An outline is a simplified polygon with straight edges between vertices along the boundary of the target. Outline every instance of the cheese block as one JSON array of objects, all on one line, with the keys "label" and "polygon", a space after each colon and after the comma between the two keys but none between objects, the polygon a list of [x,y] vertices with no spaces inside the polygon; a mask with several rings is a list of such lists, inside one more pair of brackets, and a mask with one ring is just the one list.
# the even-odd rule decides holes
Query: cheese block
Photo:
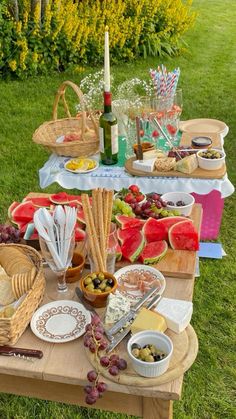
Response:
[{"label": "cheese block", "polygon": [[155,158],[165,157],[166,155],[162,151],[158,149],[153,149],[155,150],[151,150],[143,152],[143,159],[146,160],[150,159]]},{"label": "cheese block", "polygon": [[196,154],[192,154],[192,155],[187,156],[177,162],[175,168],[176,170],[186,174],[190,174],[198,167],[198,163]]},{"label": "cheese block", "polygon": [[155,308],[155,312],[165,317],[168,328],[177,333],[180,333],[187,327],[191,320],[193,309],[193,303],[188,301],[166,298],[162,298]]},{"label": "cheese block", "polygon": [[133,169],[139,170],[145,172],[151,172],[153,171],[156,158],[156,157],[153,158],[145,160],[137,160],[133,161]]},{"label": "cheese block", "polygon": [[109,324],[114,323],[121,319],[122,316],[126,314],[130,311],[130,300],[123,295],[117,291],[114,295],[113,293],[109,294],[107,303],[107,307],[105,315],[105,324]]},{"label": "cheese block", "polygon": [[133,322],[131,326],[131,334],[135,334],[141,331],[147,330],[151,330],[164,332],[167,328],[167,324],[164,317],[160,315],[153,311],[149,310],[145,308],[142,308]]}]

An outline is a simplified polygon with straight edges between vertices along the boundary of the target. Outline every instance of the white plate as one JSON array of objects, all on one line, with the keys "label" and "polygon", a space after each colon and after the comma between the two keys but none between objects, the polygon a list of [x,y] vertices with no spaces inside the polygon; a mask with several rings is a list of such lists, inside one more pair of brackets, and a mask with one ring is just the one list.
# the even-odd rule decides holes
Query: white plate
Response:
[{"label": "white plate", "polygon": [[42,306],[34,314],[31,320],[31,328],[34,334],[41,339],[49,342],[58,343],[62,343],[74,340],[84,334],[86,325],[90,323],[91,319],[90,313],[78,302],[66,300],[62,300],[60,301],[55,301]]},{"label": "white plate", "polygon": [[180,122],[180,130],[184,132],[193,133],[197,134],[198,133],[202,134],[213,133],[223,134],[226,135],[227,131],[227,125],[222,121],[217,120],[215,119],[211,119],[202,118],[198,119],[194,119]]},{"label": "white plate", "polygon": [[94,168],[86,170],[78,170],[80,169],[74,170],[70,169],[65,166],[72,160],[74,160],[76,159],[72,159],[70,160],[68,160],[64,165],[64,169],[72,173],[79,174],[87,173],[91,172],[95,170],[99,167],[99,163],[95,160],[93,159],[89,159],[92,160],[96,163],[96,164]]},{"label": "white plate", "polygon": [[[121,293],[130,299],[132,304],[134,304],[139,301],[140,298],[144,295],[146,291],[141,291],[140,289],[134,290],[130,285],[130,288],[126,287],[124,290],[124,282],[129,272],[133,272],[134,276],[137,277],[148,272],[151,274],[155,282],[160,284],[160,286],[156,293],[162,295],[165,289],[166,283],[165,279],[162,273],[154,267],[141,264],[135,264],[133,265],[129,265],[122,268],[115,272],[114,275],[118,282],[118,289],[120,293]],[[156,285],[154,283],[152,286]]]}]

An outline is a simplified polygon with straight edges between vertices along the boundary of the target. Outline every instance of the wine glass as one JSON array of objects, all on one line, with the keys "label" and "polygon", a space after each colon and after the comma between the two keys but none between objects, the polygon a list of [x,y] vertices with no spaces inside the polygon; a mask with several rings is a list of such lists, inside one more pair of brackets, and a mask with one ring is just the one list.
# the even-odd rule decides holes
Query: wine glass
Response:
[{"label": "wine glass", "polygon": [[180,118],[182,111],[183,106],[182,89],[176,89],[175,93],[168,98],[169,101],[166,116],[165,126],[168,133],[171,138],[171,139],[173,146],[177,146],[179,145],[178,134],[179,128]]},{"label": "wine glass", "polygon": [[[65,277],[66,276],[66,272],[71,263],[75,245],[75,239],[74,234],[69,237],[61,240],[58,242],[54,242],[45,239],[39,235],[39,239],[42,255],[48,264],[51,270],[56,274],[57,278],[57,289],[50,289],[47,293],[48,297],[53,300],[72,299],[74,291],[68,288]],[[56,243],[57,250],[53,251],[54,248]],[[59,257],[58,254],[63,255]],[[63,257],[67,255],[66,259]]]}]

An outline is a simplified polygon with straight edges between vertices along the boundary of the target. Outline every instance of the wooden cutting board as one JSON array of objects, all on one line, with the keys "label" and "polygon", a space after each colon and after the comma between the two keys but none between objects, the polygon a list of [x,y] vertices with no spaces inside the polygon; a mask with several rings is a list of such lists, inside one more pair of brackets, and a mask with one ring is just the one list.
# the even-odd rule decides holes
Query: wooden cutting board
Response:
[{"label": "wooden cutting board", "polygon": [[173,354],[167,371],[162,375],[158,377],[150,378],[143,377],[137,374],[132,367],[131,362],[129,359],[126,348],[128,338],[125,338],[114,351],[118,353],[120,357],[126,360],[128,365],[126,370],[122,371],[118,376],[111,376],[106,368],[101,367],[97,355],[93,354],[87,349],[86,352],[89,360],[94,367],[99,370],[102,375],[110,380],[120,384],[143,387],[155,386],[163,384],[173,380],[184,374],[192,365],[197,355],[198,349],[198,341],[194,330],[190,324],[181,334],[177,334],[168,329],[165,334],[169,336],[173,343]]},{"label": "wooden cutting board", "polygon": [[151,172],[146,172],[136,169],[133,168],[133,163],[136,159],[136,157],[132,157],[125,161],[125,168],[127,172],[134,176],[151,177],[171,177],[188,178],[211,179],[221,179],[226,173],[226,167],[225,163],[220,169],[216,170],[205,170],[199,167],[196,169],[190,174],[186,174],[175,170],[165,171],[159,171],[155,170]]},{"label": "wooden cutting board", "polygon": [[[162,272],[164,276],[179,278],[192,279],[195,273],[196,261],[196,251],[174,250],[169,248],[165,256],[155,267]],[[195,204],[191,213],[191,217],[196,228],[200,235],[201,224],[202,216],[202,206],[199,204]],[[47,197],[50,195],[46,193],[34,193],[32,192],[27,195],[27,198],[32,197],[38,197],[43,196]],[[116,268],[118,269],[130,263],[123,260],[116,263]]]}]

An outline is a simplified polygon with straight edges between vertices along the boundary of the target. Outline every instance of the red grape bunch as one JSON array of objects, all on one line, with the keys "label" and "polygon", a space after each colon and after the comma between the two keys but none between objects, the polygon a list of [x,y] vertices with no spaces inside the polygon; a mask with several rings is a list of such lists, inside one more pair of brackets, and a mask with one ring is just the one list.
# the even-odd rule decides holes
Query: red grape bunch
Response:
[{"label": "red grape bunch", "polygon": [[20,241],[20,234],[19,230],[14,227],[10,225],[4,224],[0,224],[0,243],[16,243]]},{"label": "red grape bunch", "polygon": [[[86,326],[86,332],[84,336],[84,346],[88,348],[91,353],[95,353],[98,357],[101,366],[107,369],[112,376],[115,376],[119,374],[119,371],[127,369],[127,362],[114,353],[110,356],[101,356],[100,358],[99,352],[105,350],[107,346],[107,342],[104,336],[104,330],[101,321],[98,315],[94,315],[90,324]],[[102,394],[106,391],[107,387],[106,383],[99,381],[99,371],[92,370],[88,372],[87,377],[88,380],[91,384],[86,385],[84,389],[86,395],[85,400],[87,404],[94,404],[97,400],[97,399],[102,397]]]}]

